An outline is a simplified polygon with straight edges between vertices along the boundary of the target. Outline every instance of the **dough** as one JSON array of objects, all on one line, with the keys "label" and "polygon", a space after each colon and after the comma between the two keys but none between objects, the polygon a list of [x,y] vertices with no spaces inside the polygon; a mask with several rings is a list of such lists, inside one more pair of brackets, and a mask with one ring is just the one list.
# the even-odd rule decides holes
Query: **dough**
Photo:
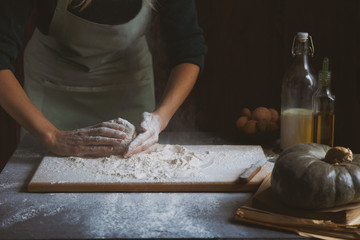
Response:
[{"label": "dough", "polygon": [[124,126],[125,128],[124,132],[126,135],[126,137],[117,148],[116,151],[119,155],[124,155],[126,150],[128,146],[137,135],[136,129],[135,126],[126,120],[121,118],[117,118],[117,119],[110,120],[111,123],[117,123]]}]

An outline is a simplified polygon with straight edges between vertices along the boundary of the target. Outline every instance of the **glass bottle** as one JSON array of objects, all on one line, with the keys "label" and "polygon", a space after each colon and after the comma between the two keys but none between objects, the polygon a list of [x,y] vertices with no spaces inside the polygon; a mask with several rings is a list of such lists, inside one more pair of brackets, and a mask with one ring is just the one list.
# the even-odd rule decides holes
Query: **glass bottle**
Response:
[{"label": "glass bottle", "polygon": [[304,142],[313,142],[313,107],[312,98],[317,86],[316,80],[310,69],[309,62],[309,56],[313,56],[314,50],[312,39],[308,33],[304,32],[300,32],[294,37],[292,49],[292,54],[294,57],[294,61],[284,76],[282,84],[281,99],[281,118],[280,141],[280,148],[284,149],[289,146]]},{"label": "glass bottle", "polygon": [[313,97],[314,109],[314,142],[320,144],[325,144],[333,147],[334,141],[334,136],[335,114],[335,96],[331,92],[330,88],[331,80],[331,73],[329,70],[329,59],[324,57],[323,63],[323,67],[319,74],[319,86],[315,93]]}]

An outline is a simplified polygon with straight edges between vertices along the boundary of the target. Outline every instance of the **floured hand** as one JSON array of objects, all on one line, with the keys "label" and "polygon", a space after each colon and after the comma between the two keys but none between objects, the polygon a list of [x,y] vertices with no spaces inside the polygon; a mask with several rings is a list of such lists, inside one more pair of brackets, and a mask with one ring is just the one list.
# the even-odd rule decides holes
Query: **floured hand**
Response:
[{"label": "floured hand", "polygon": [[126,136],[120,145],[116,146],[114,150],[119,155],[124,155],[129,145],[135,138],[137,134],[135,126],[126,120],[121,118],[117,118],[108,122],[112,123],[116,123],[121,125],[124,126],[124,132]]},{"label": "floured hand", "polygon": [[115,155],[123,155],[128,145],[134,138],[136,136],[135,127],[130,123],[123,119],[119,118],[106,122],[105,122],[92,126],[71,131],[58,131],[55,136],[52,142],[48,147],[50,151],[56,154],[64,156],[77,156],[81,157],[86,156],[93,157]]},{"label": "floured hand", "polygon": [[153,145],[158,142],[159,138],[159,135],[161,131],[161,120],[159,116],[153,113],[144,112],[142,116],[142,120],[140,126],[142,130],[142,132],[138,134],[138,135],[130,144],[127,151],[124,156],[129,157],[135,154],[145,151],[151,147]]}]

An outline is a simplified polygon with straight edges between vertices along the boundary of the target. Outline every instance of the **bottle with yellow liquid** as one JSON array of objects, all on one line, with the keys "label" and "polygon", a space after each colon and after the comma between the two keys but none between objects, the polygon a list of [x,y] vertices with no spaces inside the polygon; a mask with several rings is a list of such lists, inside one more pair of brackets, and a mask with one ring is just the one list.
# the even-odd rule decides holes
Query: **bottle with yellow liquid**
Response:
[{"label": "bottle with yellow liquid", "polygon": [[331,92],[330,88],[331,78],[331,73],[329,70],[329,59],[325,58],[323,61],[323,69],[319,73],[319,86],[313,97],[314,109],[314,142],[321,144],[325,144],[333,147],[334,143],[334,136],[335,114],[335,96]]},{"label": "bottle with yellow liquid", "polygon": [[280,141],[280,147],[282,150],[292,145],[305,142],[313,142],[313,103],[312,101],[313,95],[317,87],[317,83],[315,78],[311,71],[309,61],[309,56],[313,56],[314,52],[314,48],[311,36],[308,33],[300,32],[294,37],[292,49],[292,53],[294,57],[294,61],[287,72],[285,73],[282,84],[281,99],[281,118]]}]

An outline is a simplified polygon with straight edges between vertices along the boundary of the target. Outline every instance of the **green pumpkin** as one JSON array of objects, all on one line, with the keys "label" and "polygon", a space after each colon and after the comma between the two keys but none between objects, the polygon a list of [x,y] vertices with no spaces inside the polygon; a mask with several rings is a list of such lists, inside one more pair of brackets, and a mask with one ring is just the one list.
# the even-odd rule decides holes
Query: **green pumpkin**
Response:
[{"label": "green pumpkin", "polygon": [[307,209],[322,209],[329,208],[346,204],[353,202],[360,202],[360,156],[355,156],[353,160],[351,150],[339,151],[342,156],[338,156],[339,152],[338,149],[330,148],[329,146],[312,143],[302,143],[286,148],[279,156],[275,163],[271,178],[271,185],[273,193],[284,203],[292,207]]}]

